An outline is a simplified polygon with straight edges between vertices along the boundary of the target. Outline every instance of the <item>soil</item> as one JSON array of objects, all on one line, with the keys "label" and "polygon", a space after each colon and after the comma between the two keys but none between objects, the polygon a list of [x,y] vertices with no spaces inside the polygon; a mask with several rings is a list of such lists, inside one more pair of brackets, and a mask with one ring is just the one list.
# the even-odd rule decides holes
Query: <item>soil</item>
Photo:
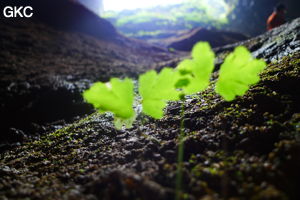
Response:
[{"label": "soil", "polygon": [[[116,199],[133,200],[174,199],[175,191],[176,164],[180,121],[180,108],[184,103],[184,131],[186,136],[184,140],[183,191],[182,199],[200,199],[204,200],[221,199],[251,199],[255,200],[276,199],[285,199],[298,200],[300,196],[299,188],[300,182],[300,91],[298,87],[300,80],[299,26],[300,18],[291,23],[245,43],[257,55],[269,61],[267,69],[261,74],[262,80],[248,91],[246,95],[231,102],[226,102],[213,91],[214,81],[206,91],[188,98],[183,102],[171,102],[167,108],[165,117],[161,120],[156,120],[140,115],[132,129],[116,130],[113,125],[111,116],[94,113],[58,128],[50,133],[25,140],[25,143],[0,154],[0,199],[7,199]],[[19,71],[25,71],[17,78],[30,84],[17,84],[17,88],[30,86],[46,73],[66,78],[71,74],[72,78],[57,79],[73,83],[70,87],[75,85],[76,81],[86,84],[97,79],[106,80],[108,76],[99,78],[105,72],[111,76],[134,75],[151,68],[154,63],[168,62],[173,63],[180,56],[151,49],[146,53],[128,45],[126,51],[118,46],[112,48],[113,44],[73,33],[53,32],[49,30],[52,34],[57,36],[61,42],[68,45],[55,46],[51,36],[43,38],[49,45],[40,44],[38,51],[32,55],[27,44],[23,46],[29,51],[0,51],[5,56],[1,63],[2,68],[7,76],[7,82],[1,80],[1,88],[16,88],[8,85],[8,80],[14,80]],[[228,46],[217,50],[219,61],[235,46]],[[27,52],[32,59],[22,59],[23,65],[14,68],[14,62]],[[129,73],[113,74],[120,69],[125,70],[120,66],[125,66]],[[96,58],[109,50],[110,57]],[[12,96],[10,100],[21,98],[24,103],[23,96]],[[275,42],[273,47],[266,46],[268,42]],[[75,53],[64,47],[70,45]],[[139,68],[141,62],[145,64],[146,68]],[[273,41],[271,35],[280,39]],[[86,76],[87,70],[94,71]],[[38,30],[48,30],[47,26]],[[213,80],[218,76],[215,71]],[[1,97],[7,102],[8,97]],[[149,54],[157,59],[149,58]],[[0,92],[8,95],[13,93]],[[275,52],[269,54],[269,49]]]}]

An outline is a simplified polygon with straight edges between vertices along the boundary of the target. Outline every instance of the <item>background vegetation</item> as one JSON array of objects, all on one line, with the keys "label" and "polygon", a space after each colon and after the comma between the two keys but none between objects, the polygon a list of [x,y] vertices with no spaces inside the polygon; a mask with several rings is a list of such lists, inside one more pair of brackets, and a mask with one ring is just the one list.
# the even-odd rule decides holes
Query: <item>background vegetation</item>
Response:
[{"label": "background vegetation", "polygon": [[234,7],[232,3],[227,3],[222,0],[187,0],[179,4],[164,6],[159,6],[146,9],[126,10],[119,12],[110,11],[104,13],[103,17],[108,19],[110,21],[123,33],[129,36],[140,38],[167,37],[180,30],[193,29],[191,28],[202,26],[200,27],[213,28],[211,27],[220,28],[229,22],[228,21],[227,17]]},{"label": "background vegetation", "polygon": [[[191,29],[197,27],[224,29],[242,33],[251,36],[255,36],[266,31],[266,21],[268,17],[272,12],[275,5],[283,1],[277,0],[186,0],[179,4],[166,6],[160,6],[147,9],[126,10],[119,12],[104,12],[103,17],[107,19],[115,25],[118,29],[121,32],[128,36],[144,39],[159,38],[164,38],[180,34],[179,30]],[[298,9],[300,5],[300,1],[290,0],[285,0],[284,2],[287,7],[287,22],[300,16]]]}]

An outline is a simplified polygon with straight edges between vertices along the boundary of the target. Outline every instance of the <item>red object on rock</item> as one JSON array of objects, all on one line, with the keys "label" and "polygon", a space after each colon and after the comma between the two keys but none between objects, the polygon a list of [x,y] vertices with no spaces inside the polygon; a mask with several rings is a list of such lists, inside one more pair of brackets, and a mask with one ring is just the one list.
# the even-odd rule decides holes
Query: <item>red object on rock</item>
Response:
[{"label": "red object on rock", "polygon": [[277,12],[273,12],[269,18],[268,17],[267,24],[267,30],[270,30],[283,24],[286,22],[284,17],[285,16]]}]

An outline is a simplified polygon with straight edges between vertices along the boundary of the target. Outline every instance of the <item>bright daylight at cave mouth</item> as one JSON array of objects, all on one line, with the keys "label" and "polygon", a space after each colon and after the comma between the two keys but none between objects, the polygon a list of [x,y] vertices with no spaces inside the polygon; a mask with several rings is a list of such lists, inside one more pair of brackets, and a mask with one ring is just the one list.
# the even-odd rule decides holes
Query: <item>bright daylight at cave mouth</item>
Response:
[{"label": "bright daylight at cave mouth", "polygon": [[152,1],[144,0],[128,0],[124,1],[116,0],[104,0],[103,2],[104,10],[107,11],[113,11],[130,10],[140,8],[146,8],[156,6],[166,5],[170,4],[174,4],[182,2],[184,0],[150,0]]}]

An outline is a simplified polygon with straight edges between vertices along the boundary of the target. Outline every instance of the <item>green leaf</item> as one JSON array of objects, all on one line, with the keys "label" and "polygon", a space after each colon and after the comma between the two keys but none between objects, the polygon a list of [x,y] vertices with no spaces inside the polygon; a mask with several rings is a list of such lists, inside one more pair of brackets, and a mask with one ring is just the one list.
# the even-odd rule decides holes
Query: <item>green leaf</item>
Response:
[{"label": "green leaf", "polygon": [[122,129],[123,125],[124,126],[127,128],[132,128],[132,125],[133,123],[136,119],[136,114],[134,114],[131,118],[125,119],[117,117],[114,118],[114,124],[117,130],[118,129]]},{"label": "green leaf", "polygon": [[112,78],[109,83],[105,83],[99,82],[95,83],[90,89],[86,90],[83,94],[84,99],[89,103],[90,103],[101,112],[106,112],[108,111],[114,113],[116,119],[117,118],[124,119],[128,119],[132,118],[135,114],[133,108],[134,94],[133,89],[134,85],[132,80],[127,78],[125,80],[121,80],[116,78]]},{"label": "green leaf", "polygon": [[193,47],[192,54],[192,59],[185,59],[178,65],[177,70],[180,72],[177,76],[180,81],[184,80],[190,83],[185,85],[179,84],[175,85],[182,85],[183,92],[188,95],[190,95],[203,90],[206,89],[209,84],[209,80],[212,72],[214,68],[214,63],[215,55],[210,46],[208,42],[199,42]]},{"label": "green leaf", "polygon": [[240,47],[235,48],[234,52],[230,54],[226,57],[225,62],[221,66],[219,73],[219,78],[216,84],[216,89],[215,87],[216,92],[222,96],[225,100],[230,101],[234,100],[236,96],[240,96],[244,95],[251,85],[252,85],[260,81],[259,74],[266,66],[266,62],[262,60],[254,59],[249,51],[243,46],[238,46]]},{"label": "green leaf", "polygon": [[169,100],[178,100],[180,92],[176,90],[175,85],[177,81],[174,70],[170,68],[165,68],[158,74],[153,70],[148,72],[144,74],[139,77],[139,93],[143,99],[142,102],[143,112],[148,115],[154,118],[158,119],[162,118],[164,113],[163,110]]}]

